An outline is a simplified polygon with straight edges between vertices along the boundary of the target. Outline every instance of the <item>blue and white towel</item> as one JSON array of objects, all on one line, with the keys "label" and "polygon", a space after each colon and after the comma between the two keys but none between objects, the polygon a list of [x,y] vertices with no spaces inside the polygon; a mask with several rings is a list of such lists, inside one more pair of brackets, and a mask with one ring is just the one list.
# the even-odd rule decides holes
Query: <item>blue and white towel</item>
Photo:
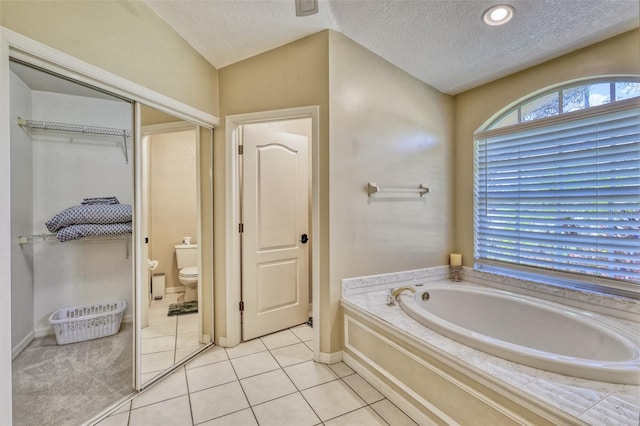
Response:
[{"label": "blue and white towel", "polygon": [[132,209],[131,205],[125,204],[90,204],[75,206],[68,208],[57,214],[45,223],[50,232],[56,232],[63,228],[71,225],[84,224],[102,224],[125,223],[132,221]]},{"label": "blue and white towel", "polygon": [[123,235],[132,233],[132,225],[131,221],[126,223],[98,224],[81,224],[71,225],[63,228],[58,231],[56,237],[59,241],[64,242],[91,236]]},{"label": "blue and white towel", "polygon": [[118,199],[114,196],[110,196],[112,197],[102,197],[86,198],[85,197],[81,203],[83,205],[104,204],[119,204],[119,203]]}]

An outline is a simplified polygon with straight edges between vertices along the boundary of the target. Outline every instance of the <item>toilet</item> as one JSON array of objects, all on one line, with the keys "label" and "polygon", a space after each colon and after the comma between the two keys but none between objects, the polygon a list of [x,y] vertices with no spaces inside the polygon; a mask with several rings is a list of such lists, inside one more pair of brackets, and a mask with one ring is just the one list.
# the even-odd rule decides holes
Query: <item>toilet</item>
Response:
[{"label": "toilet", "polygon": [[178,244],[180,245],[175,245],[177,264],[179,271],[179,282],[186,287],[184,298],[184,302],[197,301],[198,273],[198,261],[199,253],[197,244]]}]

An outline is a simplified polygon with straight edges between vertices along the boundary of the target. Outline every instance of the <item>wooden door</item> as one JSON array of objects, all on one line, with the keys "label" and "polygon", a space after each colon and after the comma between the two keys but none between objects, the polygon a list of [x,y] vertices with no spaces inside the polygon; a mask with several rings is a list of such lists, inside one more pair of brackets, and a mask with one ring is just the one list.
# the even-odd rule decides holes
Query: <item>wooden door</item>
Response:
[{"label": "wooden door", "polygon": [[303,323],[307,320],[309,307],[309,163],[309,142],[307,137],[286,133],[270,131],[266,124],[252,124],[243,126],[242,135],[243,146],[242,215],[243,219],[242,246],[242,258],[243,340],[247,340]]}]

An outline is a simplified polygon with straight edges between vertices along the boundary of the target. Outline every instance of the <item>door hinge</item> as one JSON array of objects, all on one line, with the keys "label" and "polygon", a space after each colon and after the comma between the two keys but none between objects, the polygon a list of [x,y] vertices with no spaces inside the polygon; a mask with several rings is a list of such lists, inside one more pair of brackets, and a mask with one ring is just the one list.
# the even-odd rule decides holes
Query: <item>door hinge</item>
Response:
[{"label": "door hinge", "polygon": [[243,312],[244,310],[244,303],[245,302],[241,301],[239,303],[239,311]]},{"label": "door hinge", "polygon": [[243,145],[238,145],[238,153],[239,155],[243,155]]},{"label": "door hinge", "polygon": [[243,233],[244,232],[243,223],[240,223],[239,226],[239,233]]}]

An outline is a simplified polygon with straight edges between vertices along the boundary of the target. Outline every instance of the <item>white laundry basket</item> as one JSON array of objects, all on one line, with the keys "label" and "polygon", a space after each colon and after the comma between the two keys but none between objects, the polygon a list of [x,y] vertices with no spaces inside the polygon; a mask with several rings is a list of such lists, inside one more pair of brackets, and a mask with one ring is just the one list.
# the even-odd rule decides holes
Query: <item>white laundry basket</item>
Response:
[{"label": "white laundry basket", "polygon": [[124,310],[126,309],[126,303],[123,299],[118,301],[63,308],[52,313],[49,318],[49,322],[53,327],[58,345],[72,343],[104,337],[116,334],[119,330]]}]

